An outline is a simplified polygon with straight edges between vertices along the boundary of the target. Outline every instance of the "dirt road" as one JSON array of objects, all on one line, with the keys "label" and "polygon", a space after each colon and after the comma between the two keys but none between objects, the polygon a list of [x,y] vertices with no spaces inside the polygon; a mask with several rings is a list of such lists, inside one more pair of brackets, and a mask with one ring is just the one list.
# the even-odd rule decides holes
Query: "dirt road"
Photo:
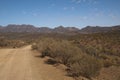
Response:
[{"label": "dirt road", "polygon": [[65,76],[66,74],[65,72],[52,65],[49,65],[44,63],[44,59],[42,59],[37,55],[39,54],[32,51],[31,50],[31,46],[26,46],[26,47],[15,49],[0,49],[0,80],[73,80],[72,78]]}]

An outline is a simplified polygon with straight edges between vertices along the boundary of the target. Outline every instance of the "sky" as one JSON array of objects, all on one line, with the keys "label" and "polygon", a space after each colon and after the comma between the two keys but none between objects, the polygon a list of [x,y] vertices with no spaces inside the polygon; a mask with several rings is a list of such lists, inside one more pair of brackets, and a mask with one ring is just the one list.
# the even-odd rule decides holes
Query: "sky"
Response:
[{"label": "sky", "polygon": [[50,28],[56,27],[62,25],[62,26],[71,27],[76,27],[81,28],[89,25],[92,26],[107,26],[120,25],[120,0],[0,0],[0,25],[5,26],[9,24],[30,24],[39,27],[52,27]]}]

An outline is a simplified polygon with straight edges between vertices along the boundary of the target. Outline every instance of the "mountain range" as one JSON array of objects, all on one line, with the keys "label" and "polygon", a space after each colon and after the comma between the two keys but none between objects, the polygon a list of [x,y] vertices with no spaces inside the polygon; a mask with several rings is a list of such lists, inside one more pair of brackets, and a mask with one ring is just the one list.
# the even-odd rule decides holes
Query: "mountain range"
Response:
[{"label": "mountain range", "polygon": [[86,33],[84,34],[90,33],[94,33],[105,32],[117,30],[120,30],[120,25],[112,26],[108,27],[94,26],[88,26],[81,29],[79,29],[75,27],[67,27],[59,26],[52,29],[53,28],[43,27],[36,27],[32,25],[27,25],[25,24],[21,25],[9,24],[11,25],[4,26],[0,26],[0,32],[20,32],[18,33],[23,32],[30,32],[35,33],[33,32],[44,33],[53,33],[51,32],[58,33]]}]

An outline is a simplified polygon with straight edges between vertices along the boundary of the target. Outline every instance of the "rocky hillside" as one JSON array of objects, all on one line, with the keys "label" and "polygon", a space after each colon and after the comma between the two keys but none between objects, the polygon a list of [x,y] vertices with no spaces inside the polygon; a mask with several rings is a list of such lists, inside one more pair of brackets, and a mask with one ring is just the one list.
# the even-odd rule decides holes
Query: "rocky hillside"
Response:
[{"label": "rocky hillside", "polygon": [[52,29],[47,27],[36,27],[32,25],[24,25],[26,24],[20,25],[11,25],[13,24],[5,26],[3,27],[4,26],[0,26],[0,32],[20,32],[18,33],[25,32],[30,32],[35,33],[33,32],[44,33],[53,33],[51,32],[58,33],[77,33],[75,32],[80,33],[93,33],[106,32],[116,30],[120,30],[120,25],[108,27],[93,26],[88,26],[84,28],[81,29],[81,30],[75,27],[67,27],[59,26]]},{"label": "rocky hillside", "polygon": [[54,33],[59,33],[72,32],[79,31],[79,29],[74,27],[66,27],[60,26],[53,29],[46,27],[36,27],[32,25],[27,25],[23,24],[25,25],[9,25],[2,27],[4,26],[0,26],[0,32],[34,32],[47,33],[56,32]]},{"label": "rocky hillside", "polygon": [[118,26],[105,27],[97,26],[88,26],[80,30],[80,32],[85,33],[93,33],[106,32],[116,30],[120,30],[120,25],[116,25]]}]

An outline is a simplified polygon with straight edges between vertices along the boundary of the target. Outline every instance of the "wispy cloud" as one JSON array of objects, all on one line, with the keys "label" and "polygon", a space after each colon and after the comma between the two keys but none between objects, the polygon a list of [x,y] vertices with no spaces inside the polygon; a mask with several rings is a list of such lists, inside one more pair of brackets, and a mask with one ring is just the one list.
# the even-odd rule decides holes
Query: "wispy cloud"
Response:
[{"label": "wispy cloud", "polygon": [[75,7],[73,6],[71,7],[63,7],[63,10],[75,10]]},{"label": "wispy cloud", "polygon": [[33,16],[35,17],[39,15],[36,13],[32,13],[32,17]]},{"label": "wispy cloud", "polygon": [[118,16],[119,15],[112,12],[100,11],[97,12],[93,15],[96,17],[106,17],[112,20],[119,20],[120,17]]},{"label": "wispy cloud", "polygon": [[28,13],[26,11],[22,11],[22,14],[25,15]]},{"label": "wispy cloud", "polygon": [[55,6],[54,2],[52,5],[51,3],[51,7],[54,7]]},{"label": "wispy cloud", "polygon": [[93,4],[97,4],[98,2],[98,0],[72,0],[71,2],[78,4],[84,3]]},{"label": "wispy cloud", "polygon": [[35,17],[39,15],[39,11],[22,11],[22,14],[26,16],[31,16]]},{"label": "wispy cloud", "polygon": [[87,20],[89,18],[87,16],[83,16],[82,18],[83,20]]},{"label": "wispy cloud", "polygon": [[116,15],[112,13],[111,12],[108,16],[113,19],[117,19],[117,15]]},{"label": "wispy cloud", "polygon": [[81,0],[72,0],[71,2],[78,4],[79,4],[83,1]]},{"label": "wispy cloud", "polygon": [[64,7],[63,10],[67,10],[68,8],[69,7]]},{"label": "wispy cloud", "polygon": [[52,8],[56,6],[57,5],[53,3],[49,5],[48,8]]},{"label": "wispy cloud", "polygon": [[75,7],[71,7],[71,10],[75,10]]},{"label": "wispy cloud", "polygon": [[97,4],[100,3],[96,0],[94,0],[93,3],[93,4]]}]

